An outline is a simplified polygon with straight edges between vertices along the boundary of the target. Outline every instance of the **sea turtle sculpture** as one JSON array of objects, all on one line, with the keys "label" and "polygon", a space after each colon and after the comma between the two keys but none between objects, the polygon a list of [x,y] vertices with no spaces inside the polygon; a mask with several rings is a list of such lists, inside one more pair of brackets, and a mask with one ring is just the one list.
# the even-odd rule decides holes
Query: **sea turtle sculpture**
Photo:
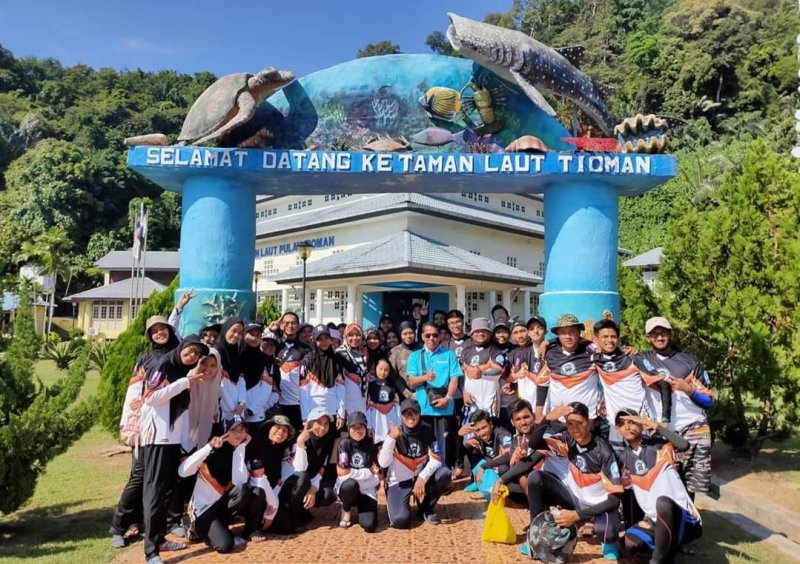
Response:
[{"label": "sea turtle sculpture", "polygon": [[545,153],[549,151],[548,147],[537,137],[530,135],[525,135],[516,139],[504,149],[508,152]]},{"label": "sea turtle sculpture", "polygon": [[209,86],[198,98],[191,107],[183,124],[178,140],[179,144],[201,144],[226,134],[251,120],[255,114],[258,103],[269,95],[294,81],[294,73],[269,67],[254,75],[246,73],[237,73],[224,76]]}]

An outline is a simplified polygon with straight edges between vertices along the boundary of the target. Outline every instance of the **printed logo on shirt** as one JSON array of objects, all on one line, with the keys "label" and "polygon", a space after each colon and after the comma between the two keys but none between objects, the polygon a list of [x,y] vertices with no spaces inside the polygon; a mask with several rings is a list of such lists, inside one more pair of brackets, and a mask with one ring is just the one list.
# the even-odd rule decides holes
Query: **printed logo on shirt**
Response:
[{"label": "printed logo on shirt", "polygon": [[586,473],[587,469],[587,465],[585,459],[581,456],[577,456],[575,460],[575,465],[582,473]]},{"label": "printed logo on shirt", "polygon": [[505,362],[504,356],[501,354],[502,355],[497,355],[495,358],[495,362],[500,365],[503,365]]},{"label": "printed logo on shirt", "polygon": [[379,402],[384,403],[389,401],[389,392],[386,390],[381,390],[379,394]]},{"label": "printed logo on shirt", "polygon": [[352,466],[356,468],[362,468],[364,465],[364,460],[362,454],[358,452],[355,452],[352,457]]},{"label": "printed logo on shirt", "polygon": [[656,370],[652,363],[646,358],[644,358],[643,361],[645,367],[648,371],[652,372],[656,372]]},{"label": "printed logo on shirt", "polygon": [[494,458],[495,456],[493,447],[489,446],[487,446],[486,449],[486,456],[490,458]]},{"label": "printed logo on shirt", "polygon": [[642,475],[647,473],[647,467],[644,461],[640,460],[636,460],[634,467],[636,475]]},{"label": "printed logo on shirt", "polygon": [[479,355],[475,355],[470,359],[469,364],[469,366],[474,367],[478,366],[480,363],[480,359]]},{"label": "printed logo on shirt", "polygon": [[419,443],[411,442],[408,448],[408,456],[411,458],[418,458],[423,454],[420,447]]},{"label": "printed logo on shirt", "polygon": [[576,373],[576,367],[574,363],[570,362],[566,363],[562,366],[562,373],[566,375],[572,375]]},{"label": "printed logo on shirt", "polygon": [[656,370],[658,374],[662,375],[663,377],[667,378],[671,377],[671,375],[668,369],[664,368],[660,368]]},{"label": "printed logo on shirt", "polygon": [[510,435],[503,437],[501,441],[501,445],[505,447],[511,445],[512,441],[512,437]]},{"label": "printed logo on shirt", "polygon": [[460,358],[462,354],[463,350],[463,346],[460,346],[456,348],[454,352],[457,357]]},{"label": "printed logo on shirt", "polygon": [[616,370],[616,365],[614,362],[611,361],[607,362],[603,365],[603,370],[607,372],[615,372]]},{"label": "printed logo on shirt", "polygon": [[614,479],[618,479],[620,478],[620,474],[616,460],[615,462],[612,462],[609,468],[611,473],[611,478]]}]

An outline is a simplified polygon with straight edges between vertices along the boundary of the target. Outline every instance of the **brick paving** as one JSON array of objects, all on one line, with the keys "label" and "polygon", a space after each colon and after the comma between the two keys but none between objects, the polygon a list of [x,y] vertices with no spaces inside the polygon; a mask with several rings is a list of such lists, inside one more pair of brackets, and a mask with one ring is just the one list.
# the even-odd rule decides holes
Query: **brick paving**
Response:
[{"label": "brick paving", "polygon": [[[191,544],[187,550],[161,554],[165,563],[185,562],[193,564],[204,564],[220,562],[288,562],[300,564],[318,562],[382,562],[386,564],[415,563],[423,562],[433,564],[466,562],[496,564],[531,561],[517,553],[518,545],[483,543],[481,537],[485,504],[462,490],[466,482],[461,480],[454,491],[440,500],[437,512],[443,523],[435,527],[415,521],[413,528],[409,530],[389,529],[384,498],[379,496],[379,528],[374,534],[365,533],[357,524],[357,511],[353,510],[354,525],[347,529],[338,529],[339,509],[337,505],[314,510],[315,519],[308,531],[288,536],[267,535],[265,542],[249,544],[243,552],[225,555],[216,554],[203,543]],[[581,539],[575,554],[569,561],[578,563],[601,562],[599,544]],[[509,504],[507,511],[518,534],[518,543],[522,542],[524,529],[528,521],[527,510],[517,505]],[[119,564],[125,564],[144,561],[141,540],[128,548],[114,560]]]}]

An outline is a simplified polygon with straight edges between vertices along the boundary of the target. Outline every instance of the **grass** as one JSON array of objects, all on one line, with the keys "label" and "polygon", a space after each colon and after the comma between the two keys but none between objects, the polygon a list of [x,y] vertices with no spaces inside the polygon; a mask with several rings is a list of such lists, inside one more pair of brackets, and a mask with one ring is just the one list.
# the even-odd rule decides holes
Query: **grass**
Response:
[{"label": "grass", "polygon": [[[22,508],[13,514],[0,517],[0,564],[33,561],[47,563],[79,563],[109,562],[119,553],[110,547],[108,528],[112,511],[128,475],[130,459],[127,454],[107,456],[106,452],[118,446],[118,441],[96,426],[63,454],[54,459],[40,479],[34,497]],[[680,558],[679,562],[732,563],[768,562],[778,564],[791,561],[769,543],[749,536],[736,526],[709,511],[703,511],[704,536],[693,544],[694,556]],[[46,384],[52,384],[66,374],[56,369],[52,361],[38,361],[36,367],[39,378]],[[81,395],[89,395],[96,391],[100,375],[91,371]]]}]

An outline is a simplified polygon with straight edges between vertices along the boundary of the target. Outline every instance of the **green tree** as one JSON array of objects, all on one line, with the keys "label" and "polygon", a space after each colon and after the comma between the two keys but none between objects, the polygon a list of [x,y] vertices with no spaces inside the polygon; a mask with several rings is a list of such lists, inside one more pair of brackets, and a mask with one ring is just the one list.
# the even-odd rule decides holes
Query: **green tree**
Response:
[{"label": "green tree", "polygon": [[643,281],[639,270],[623,267],[621,260],[618,264],[618,290],[620,297],[620,307],[621,317],[619,325],[621,338],[624,344],[632,346],[644,351],[650,347],[646,339],[644,330],[647,319],[660,314],[658,301],[655,295]]},{"label": "green tree", "polygon": [[367,57],[401,53],[400,47],[388,40],[384,40],[374,44],[370,43],[356,53],[356,58],[360,58]]},{"label": "green tree", "polygon": [[19,281],[18,298],[18,304],[14,321],[14,336],[2,362],[0,362],[0,424],[5,424],[11,415],[21,413],[33,400],[35,389],[32,377],[34,360],[38,357],[39,350],[41,343],[34,329],[33,315],[30,298],[30,284],[24,279]]},{"label": "green tree", "polygon": [[[730,440],[745,438],[754,431],[751,446],[755,452],[768,434],[790,428],[797,423],[800,386],[800,243],[800,181],[793,163],[773,151],[766,141],[757,140],[746,147],[741,165],[725,172],[718,187],[696,204],[684,203],[670,222],[664,260],[659,275],[673,318],[681,323],[685,344],[702,359],[712,376],[717,392],[716,415],[727,414],[722,433]],[[748,409],[754,403],[757,413],[752,418]]]},{"label": "green tree", "polygon": [[143,305],[129,327],[114,341],[107,353],[107,357],[101,374],[98,392],[100,404],[100,424],[111,433],[117,433],[124,399],[135,362],[140,355],[151,347],[145,336],[145,323],[148,318],[154,315],[168,316],[174,304],[174,294],[178,286],[178,277],[166,289],[151,296]]},{"label": "green tree", "polygon": [[281,317],[282,313],[274,301],[268,298],[260,303],[256,309],[256,319],[264,323],[265,325],[277,320]]},{"label": "green tree", "polygon": [[435,31],[427,36],[425,43],[433,53],[447,56],[460,57],[460,55],[454,50],[449,41],[443,33],[439,31]]}]

